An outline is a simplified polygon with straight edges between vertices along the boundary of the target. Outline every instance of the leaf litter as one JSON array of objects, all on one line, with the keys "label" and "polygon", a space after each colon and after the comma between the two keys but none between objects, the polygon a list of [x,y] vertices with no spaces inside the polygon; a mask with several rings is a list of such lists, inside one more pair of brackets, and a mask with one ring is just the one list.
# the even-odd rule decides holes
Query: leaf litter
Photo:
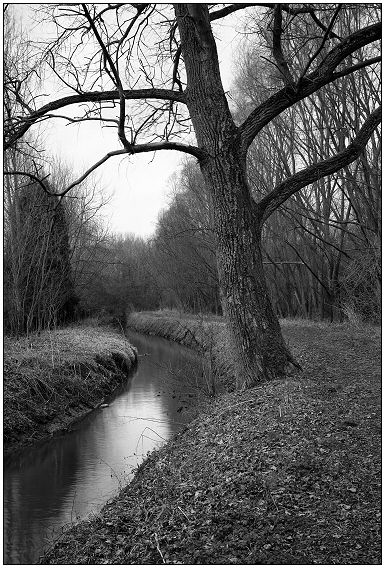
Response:
[{"label": "leaf litter", "polygon": [[304,372],[291,378],[270,382],[241,393],[226,393],[204,405],[198,418],[161,449],[151,454],[139,468],[133,481],[98,514],[66,530],[40,561],[47,564],[381,564],[381,455],[380,336],[376,328],[353,329],[346,325],[333,325],[288,321],[282,325],[292,349],[304,368]]}]

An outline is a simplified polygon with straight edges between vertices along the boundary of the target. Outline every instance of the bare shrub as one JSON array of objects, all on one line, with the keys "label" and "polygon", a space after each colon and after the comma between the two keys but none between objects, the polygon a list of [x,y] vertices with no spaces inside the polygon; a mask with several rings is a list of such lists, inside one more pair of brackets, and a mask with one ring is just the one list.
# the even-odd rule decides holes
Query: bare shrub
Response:
[{"label": "bare shrub", "polygon": [[347,267],[342,284],[342,308],[345,315],[349,321],[354,323],[365,322],[380,323],[381,317],[381,258],[379,249],[373,248],[369,254],[363,255],[356,259]]}]

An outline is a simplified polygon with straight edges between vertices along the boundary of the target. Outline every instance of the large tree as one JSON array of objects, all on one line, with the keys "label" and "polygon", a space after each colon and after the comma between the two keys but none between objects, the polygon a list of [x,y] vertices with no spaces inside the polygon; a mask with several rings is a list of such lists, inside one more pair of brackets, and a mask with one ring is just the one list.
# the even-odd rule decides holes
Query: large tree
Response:
[{"label": "large tree", "polygon": [[[375,132],[360,157],[353,163],[333,174],[318,180],[294,195],[271,216],[264,227],[263,239],[267,281],[274,305],[279,314],[328,317],[332,320],[343,316],[376,320],[380,317],[379,291],[381,286],[381,277],[378,268],[381,219],[380,132]],[[353,74],[342,77],[293,106],[267,125],[252,144],[248,153],[248,180],[257,200],[286,178],[315,161],[326,152],[337,153],[343,146],[348,124],[353,131],[358,130],[380,100],[379,64],[361,68]],[[234,82],[240,123],[247,118],[249,112],[266,98],[270,88],[276,84],[276,68],[273,62],[257,56],[264,55],[259,42],[246,42],[237,62],[237,75]],[[338,24],[351,33],[369,17],[373,17],[373,5],[361,4],[350,10],[339,13]],[[355,59],[365,61],[365,49],[355,51]],[[300,62],[288,54],[292,66]],[[249,19],[248,28],[261,22]]]},{"label": "large tree", "polygon": [[[354,5],[312,4],[238,4],[230,5],[182,4],[168,5],[135,4],[77,5],[48,6],[40,10],[43,16],[52,18],[57,25],[58,39],[46,47],[45,56],[53,71],[75,94],[52,100],[39,108],[33,106],[36,99],[22,102],[20,115],[10,120],[6,147],[10,147],[23,137],[32,125],[62,113],[63,108],[82,103],[86,110],[82,116],[68,116],[70,122],[100,119],[107,126],[115,125],[121,148],[111,151],[85,172],[82,179],[112,156],[162,150],[177,150],[196,156],[213,203],[217,249],[216,254],[223,310],[228,322],[229,341],[236,365],[237,387],[243,388],[284,374],[293,359],[283,340],[279,324],[271,304],[262,265],[261,238],[263,225],[274,211],[305,186],[346,166],[358,158],[380,121],[381,111],[376,107],[356,131],[351,129],[344,140],[351,140],[336,153],[326,154],[274,187],[257,202],[251,194],[247,172],[247,159],[249,147],[264,127],[292,106],[341,77],[353,74],[365,66],[378,64],[379,58],[373,48],[381,33],[380,22],[362,21],[352,33],[340,26],[342,11],[355,9]],[[256,105],[240,125],[235,123],[221,79],[217,47],[213,30],[217,22],[239,9],[254,12],[264,23],[264,34],[256,28],[256,40],[264,44],[266,57],[273,59],[276,70],[276,88],[264,101]],[[188,131],[189,118],[196,138],[196,143],[179,142]],[[365,60],[354,59],[357,50],[365,51]],[[14,96],[20,96],[17,83],[14,88]],[[80,180],[76,180],[67,187],[68,191]],[[116,115],[111,108],[111,102],[117,107]]]}]

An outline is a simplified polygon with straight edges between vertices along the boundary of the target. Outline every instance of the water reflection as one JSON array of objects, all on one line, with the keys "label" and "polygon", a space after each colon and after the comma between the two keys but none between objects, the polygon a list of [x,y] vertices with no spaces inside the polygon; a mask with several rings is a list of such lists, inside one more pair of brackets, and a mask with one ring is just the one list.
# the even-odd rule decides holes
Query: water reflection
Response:
[{"label": "water reflection", "polygon": [[[36,561],[56,531],[61,527],[98,509],[124,485],[130,480],[133,471],[147,453],[162,444],[188,420],[188,406],[194,402],[191,373],[199,365],[196,357],[187,350],[158,338],[148,338],[130,332],[130,339],[138,348],[140,356],[138,370],[107,408],[100,409],[79,424],[75,430],[63,437],[52,440],[40,447],[22,453],[7,463],[4,472],[4,561],[8,564],[32,563]],[[181,382],[181,378],[190,375],[189,381]]]}]

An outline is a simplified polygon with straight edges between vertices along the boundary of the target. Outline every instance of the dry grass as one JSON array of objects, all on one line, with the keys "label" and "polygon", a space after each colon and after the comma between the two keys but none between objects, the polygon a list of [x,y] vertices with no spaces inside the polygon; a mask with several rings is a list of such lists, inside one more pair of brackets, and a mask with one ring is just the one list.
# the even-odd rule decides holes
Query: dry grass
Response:
[{"label": "dry grass", "polygon": [[42,364],[50,366],[65,364],[78,363],[79,361],[92,362],[96,353],[102,357],[108,355],[114,351],[126,354],[127,350],[127,342],[125,338],[109,329],[99,327],[96,323],[90,322],[85,325],[76,325],[51,331],[48,330],[38,334],[32,334],[28,338],[24,337],[19,339],[4,338],[4,349],[7,356],[17,358],[18,362],[38,360]]},{"label": "dry grass", "polygon": [[127,373],[136,360],[136,353],[125,338],[110,329],[99,327],[90,323],[32,335],[28,338],[15,339],[5,337],[4,342],[4,440],[5,452],[9,453],[21,445],[42,439],[52,434],[55,430],[65,428],[78,416],[87,412],[99,403],[101,398],[109,394],[127,377]]},{"label": "dry grass", "polygon": [[140,468],[134,480],[98,515],[75,526],[65,534],[41,562],[55,564],[353,564],[381,564],[381,456],[380,337],[377,328],[354,329],[350,326],[293,321],[285,321],[283,327],[285,336],[304,367],[304,372],[295,378],[273,381],[242,393],[229,393],[212,400],[190,426],[159,451],[152,454]]},{"label": "dry grass", "polygon": [[139,332],[163,337],[181,344],[198,352],[202,355],[205,373],[202,389],[210,393],[214,392],[218,393],[234,390],[234,382],[233,359],[228,347],[225,322],[218,316],[211,316],[187,314],[181,314],[175,310],[162,310],[154,312],[138,312],[129,315],[127,325]]}]

